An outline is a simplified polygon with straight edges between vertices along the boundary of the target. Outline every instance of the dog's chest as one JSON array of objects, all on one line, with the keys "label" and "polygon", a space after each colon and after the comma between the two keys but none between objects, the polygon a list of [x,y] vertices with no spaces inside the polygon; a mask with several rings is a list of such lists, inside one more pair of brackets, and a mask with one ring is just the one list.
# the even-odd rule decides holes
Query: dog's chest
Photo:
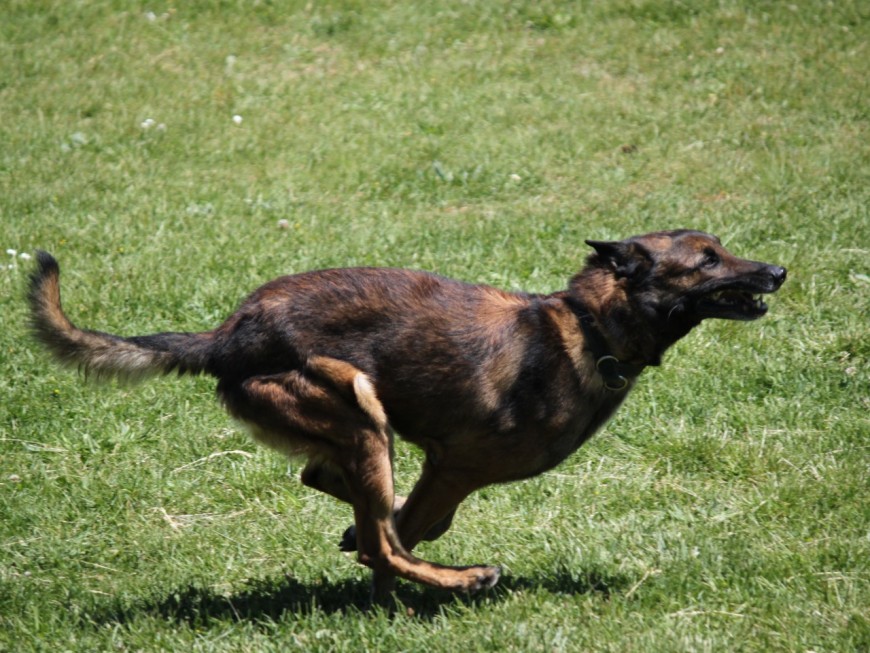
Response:
[{"label": "dog's chest", "polygon": [[608,392],[601,400],[580,408],[565,425],[560,428],[555,426],[551,429],[545,431],[542,439],[546,441],[546,452],[548,456],[546,463],[548,469],[560,463],[579,448],[601,428],[616,410],[624,398],[624,393],[617,395]]}]

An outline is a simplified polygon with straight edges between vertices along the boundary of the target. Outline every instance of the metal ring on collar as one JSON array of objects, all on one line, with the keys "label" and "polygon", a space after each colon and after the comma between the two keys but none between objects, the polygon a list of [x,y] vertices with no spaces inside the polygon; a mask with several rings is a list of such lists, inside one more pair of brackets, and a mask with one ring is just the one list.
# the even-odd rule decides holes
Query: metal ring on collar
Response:
[{"label": "metal ring on collar", "polygon": [[618,378],[619,385],[617,386],[612,385],[607,381],[604,382],[604,387],[609,390],[614,392],[619,391],[625,390],[630,382],[626,378],[620,375]]},{"label": "metal ring on collar", "polygon": [[[605,378],[604,384],[605,388],[611,391],[620,391],[626,389],[630,382],[624,376],[617,374],[616,383],[619,385],[612,385],[612,383],[609,379]],[[614,365],[619,365],[619,360],[615,357],[610,355],[606,355],[599,358],[596,362],[596,369],[604,376],[603,371],[601,367],[603,362],[612,361]]]}]

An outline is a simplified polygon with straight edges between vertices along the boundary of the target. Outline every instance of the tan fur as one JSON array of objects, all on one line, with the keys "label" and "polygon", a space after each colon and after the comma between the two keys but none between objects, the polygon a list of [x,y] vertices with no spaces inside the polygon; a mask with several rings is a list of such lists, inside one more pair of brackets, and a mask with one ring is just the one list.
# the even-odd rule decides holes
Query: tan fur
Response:
[{"label": "tan fur", "polygon": [[375,389],[369,378],[363,373],[359,371],[354,378],[353,385],[358,404],[372,419],[379,429],[387,429],[387,417],[381,404],[376,395]]}]

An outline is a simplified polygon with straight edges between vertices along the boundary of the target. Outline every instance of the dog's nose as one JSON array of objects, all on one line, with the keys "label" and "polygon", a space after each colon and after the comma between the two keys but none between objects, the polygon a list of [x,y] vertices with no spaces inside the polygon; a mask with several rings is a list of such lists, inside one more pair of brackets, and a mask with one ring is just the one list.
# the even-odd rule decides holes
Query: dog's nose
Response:
[{"label": "dog's nose", "polygon": [[778,288],[786,279],[787,274],[787,270],[783,267],[779,266],[769,266],[768,271]]}]

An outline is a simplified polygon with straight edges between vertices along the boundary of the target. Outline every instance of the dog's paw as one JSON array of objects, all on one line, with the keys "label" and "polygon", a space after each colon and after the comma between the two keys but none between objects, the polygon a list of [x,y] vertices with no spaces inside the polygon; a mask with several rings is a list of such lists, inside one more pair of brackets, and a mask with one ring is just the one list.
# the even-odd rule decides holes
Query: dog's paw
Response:
[{"label": "dog's paw", "polygon": [[497,566],[469,566],[467,567],[460,567],[450,568],[453,574],[451,582],[442,586],[443,588],[456,592],[472,593],[491,588],[497,584],[500,578],[501,572],[501,568]]},{"label": "dog's paw", "polygon": [[486,589],[490,589],[498,583],[501,573],[501,568],[497,566],[475,567],[476,574],[474,580],[466,590],[470,592],[475,592]]},{"label": "dog's paw", "polygon": [[340,550],[344,552],[352,552],[357,550],[356,529],[355,525],[352,525],[346,529],[339,543]]}]

